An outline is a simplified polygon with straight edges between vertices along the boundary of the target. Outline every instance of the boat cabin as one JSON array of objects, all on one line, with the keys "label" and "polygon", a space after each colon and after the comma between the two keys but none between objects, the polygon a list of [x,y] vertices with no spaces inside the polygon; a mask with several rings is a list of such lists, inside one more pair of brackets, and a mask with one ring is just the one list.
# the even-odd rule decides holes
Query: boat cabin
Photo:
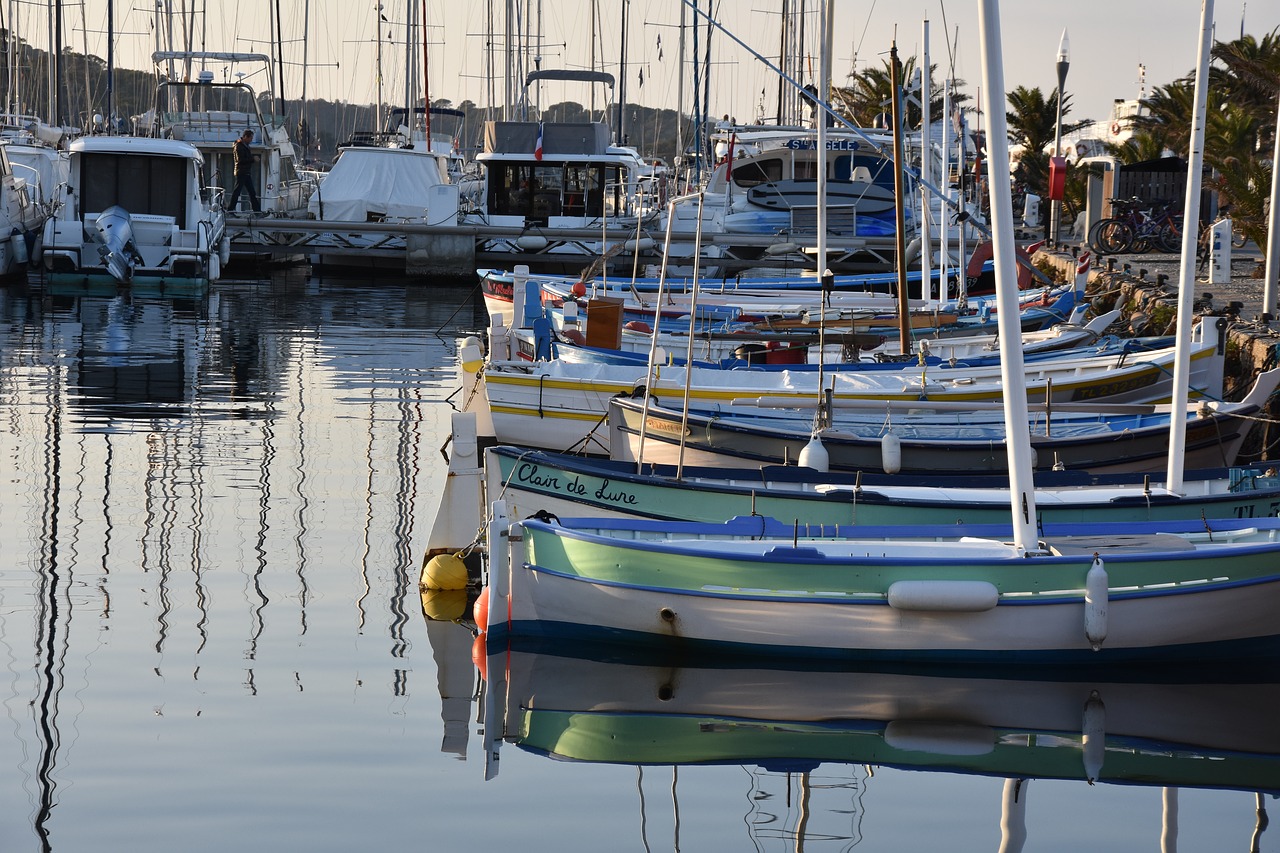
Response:
[{"label": "boat cabin", "polygon": [[636,207],[633,196],[645,170],[643,161],[632,150],[609,145],[607,127],[601,123],[490,122],[486,124],[484,151],[477,158],[485,170],[484,206],[493,223],[502,224],[501,216],[519,219],[511,224],[570,225],[565,219],[587,221],[633,214]]}]

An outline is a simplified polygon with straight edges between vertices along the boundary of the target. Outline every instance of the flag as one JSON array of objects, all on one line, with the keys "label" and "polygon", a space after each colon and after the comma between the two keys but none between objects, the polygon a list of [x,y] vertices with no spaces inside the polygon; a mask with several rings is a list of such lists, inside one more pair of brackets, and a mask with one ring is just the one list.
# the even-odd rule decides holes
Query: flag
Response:
[{"label": "flag", "polygon": [[541,161],[543,158],[543,124],[540,122],[538,126],[538,132],[534,152],[535,160]]}]

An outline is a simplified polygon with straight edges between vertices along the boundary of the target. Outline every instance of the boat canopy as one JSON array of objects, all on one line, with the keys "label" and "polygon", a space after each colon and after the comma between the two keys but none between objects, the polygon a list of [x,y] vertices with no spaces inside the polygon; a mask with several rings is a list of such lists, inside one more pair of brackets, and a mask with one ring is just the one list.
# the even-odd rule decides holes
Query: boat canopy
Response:
[{"label": "boat canopy", "polygon": [[525,85],[526,89],[535,82],[546,81],[552,81],[600,83],[613,87],[615,83],[614,75],[604,72],[577,70],[549,69],[531,72],[527,75]]},{"label": "boat canopy", "polygon": [[485,126],[484,153],[508,153],[525,154],[532,158],[541,132],[544,156],[558,155],[562,156],[601,155],[608,153],[610,133],[607,126],[598,122],[487,122]]},{"label": "boat canopy", "polygon": [[442,175],[439,161],[433,154],[405,149],[355,146],[344,148],[337,162],[308,202],[308,211],[318,219],[336,221],[379,221],[397,219],[419,220],[425,215],[429,189],[447,181]]}]

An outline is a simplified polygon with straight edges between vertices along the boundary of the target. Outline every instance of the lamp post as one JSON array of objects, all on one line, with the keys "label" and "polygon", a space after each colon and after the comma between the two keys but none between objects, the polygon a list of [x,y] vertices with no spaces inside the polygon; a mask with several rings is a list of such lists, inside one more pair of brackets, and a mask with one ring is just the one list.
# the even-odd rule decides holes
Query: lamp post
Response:
[{"label": "lamp post", "polygon": [[[1058,82],[1057,97],[1057,108],[1054,151],[1054,157],[1060,157],[1062,152],[1061,140],[1063,105],[1065,82],[1069,66],[1069,44],[1067,31],[1064,27],[1058,50],[1056,66]],[[1051,244],[1056,248],[1059,242],[1060,201],[1054,198],[1051,202]]]}]

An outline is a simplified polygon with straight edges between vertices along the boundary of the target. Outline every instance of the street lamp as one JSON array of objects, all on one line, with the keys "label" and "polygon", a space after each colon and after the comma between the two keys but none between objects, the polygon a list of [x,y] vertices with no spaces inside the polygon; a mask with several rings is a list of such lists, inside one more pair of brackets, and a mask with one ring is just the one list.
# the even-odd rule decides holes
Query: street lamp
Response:
[{"label": "street lamp", "polygon": [[[1063,105],[1065,82],[1069,66],[1069,43],[1067,31],[1064,27],[1058,50],[1056,67],[1058,82],[1056,127],[1055,134],[1054,157],[1061,157],[1062,151],[1061,141]],[[1056,248],[1059,242],[1060,201],[1054,198],[1051,202],[1051,243]]]}]

